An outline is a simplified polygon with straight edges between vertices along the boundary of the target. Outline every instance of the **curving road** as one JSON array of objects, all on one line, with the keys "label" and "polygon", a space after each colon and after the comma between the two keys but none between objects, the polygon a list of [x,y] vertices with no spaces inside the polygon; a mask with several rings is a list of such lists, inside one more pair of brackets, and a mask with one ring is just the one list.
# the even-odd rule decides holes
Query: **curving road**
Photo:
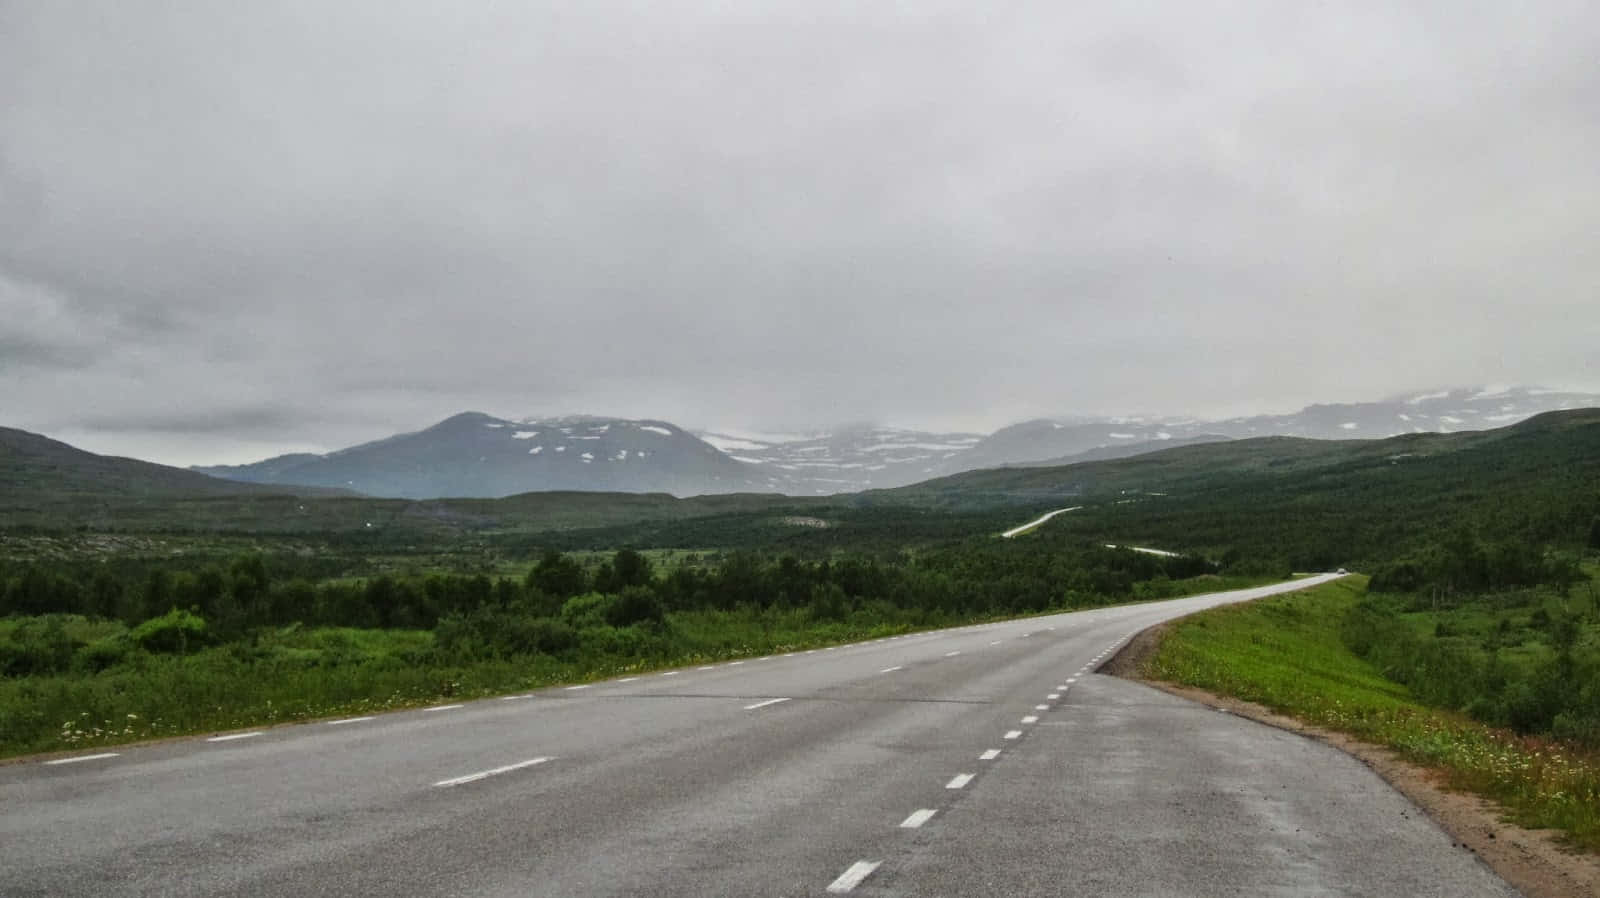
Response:
[{"label": "curving road", "polygon": [[1325,576],[1272,587],[948,630],[417,711],[124,749],[109,756],[0,766],[0,895],[706,896],[899,895],[1310,895],[1507,896],[1515,893],[1358,762],[1320,744],[1091,671],[1133,632],[1193,610],[1326,581]]}]

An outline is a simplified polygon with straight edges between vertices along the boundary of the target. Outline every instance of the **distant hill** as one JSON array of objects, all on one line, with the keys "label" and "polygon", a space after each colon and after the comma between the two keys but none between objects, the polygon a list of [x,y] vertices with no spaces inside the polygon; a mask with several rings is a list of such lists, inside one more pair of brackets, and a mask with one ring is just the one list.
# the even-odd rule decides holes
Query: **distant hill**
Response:
[{"label": "distant hill", "polygon": [[40,435],[16,429],[0,427],[0,506],[60,502],[74,497],[159,498],[285,494],[295,493],[327,495],[339,492],[320,489],[297,489],[238,483],[187,470],[126,458],[97,455]]},{"label": "distant hill", "polygon": [[667,422],[584,416],[514,421],[469,411],[452,417],[424,430],[395,436],[323,455],[283,456],[248,465],[201,467],[194,470],[237,481],[340,487],[372,496],[400,498],[503,497],[533,491],[591,491],[671,494],[681,496],[720,493],[781,491],[782,479],[757,467],[735,460],[699,438]]}]

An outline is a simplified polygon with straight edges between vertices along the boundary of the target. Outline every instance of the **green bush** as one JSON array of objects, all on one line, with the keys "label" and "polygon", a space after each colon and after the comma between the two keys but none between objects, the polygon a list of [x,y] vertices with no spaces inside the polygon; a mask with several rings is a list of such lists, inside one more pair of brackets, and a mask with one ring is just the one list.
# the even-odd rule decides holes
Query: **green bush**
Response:
[{"label": "green bush", "polygon": [[660,624],[664,621],[665,609],[653,591],[642,586],[629,586],[624,589],[604,611],[605,620],[613,627],[625,627],[640,623]]},{"label": "green bush", "polygon": [[116,636],[94,641],[79,649],[73,657],[74,669],[88,673],[98,673],[124,662],[133,649],[133,645],[127,636]]},{"label": "green bush", "polygon": [[52,673],[66,670],[70,666],[74,648],[73,642],[66,632],[59,617],[52,616],[42,619],[25,621],[10,629],[10,633],[0,638],[0,672],[7,676],[23,676]]},{"label": "green bush", "polygon": [[206,643],[208,635],[206,620],[190,612],[174,608],[164,615],[146,621],[135,628],[130,634],[132,641],[141,648],[154,653],[172,653],[183,654],[198,649]]}]

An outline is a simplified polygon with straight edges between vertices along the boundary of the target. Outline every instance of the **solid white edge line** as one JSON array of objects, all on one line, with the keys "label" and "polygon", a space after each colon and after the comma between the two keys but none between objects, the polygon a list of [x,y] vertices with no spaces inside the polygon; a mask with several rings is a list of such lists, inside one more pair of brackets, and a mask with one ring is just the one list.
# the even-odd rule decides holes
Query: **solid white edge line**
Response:
[{"label": "solid white edge line", "polygon": [[121,753],[113,752],[106,752],[51,760],[43,762],[46,765],[54,766],[117,757]]},{"label": "solid white edge line", "polygon": [[968,773],[955,775],[945,786],[946,789],[957,790],[963,788],[971,782],[975,775]]},{"label": "solid white edge line", "polygon": [[[369,721],[376,718],[373,716],[361,716],[328,721],[326,725],[343,725],[352,723]],[[511,698],[517,698],[517,696],[512,696]]]},{"label": "solid white edge line", "polygon": [[847,893],[851,891],[879,867],[881,862],[861,860],[855,863],[847,869],[826,888],[827,892],[837,894]]},{"label": "solid white edge line", "polygon": [[790,701],[790,697],[781,697],[758,702],[750,705],[744,706],[744,710],[753,710],[768,706]]},{"label": "solid white edge line", "polygon": [[1022,733],[1020,730],[1012,730],[1006,732],[1003,737],[1004,739],[1013,740],[1019,738]]},{"label": "solid white edge line", "polygon": [[252,731],[252,732],[229,734],[207,738],[206,742],[224,742],[255,737],[263,734],[263,731]]},{"label": "solid white edge line", "polygon": [[914,829],[919,828],[937,813],[937,809],[919,809],[911,814],[900,824],[900,828]]},{"label": "solid white edge line", "polygon": [[985,751],[979,756],[979,760],[992,760],[996,758],[1001,754],[1001,750],[997,749],[990,749]]},{"label": "solid white edge line", "polygon": [[549,761],[550,757],[539,757],[524,761],[491,769],[444,780],[434,783],[434,787],[449,787],[473,782],[497,775],[543,763]]}]

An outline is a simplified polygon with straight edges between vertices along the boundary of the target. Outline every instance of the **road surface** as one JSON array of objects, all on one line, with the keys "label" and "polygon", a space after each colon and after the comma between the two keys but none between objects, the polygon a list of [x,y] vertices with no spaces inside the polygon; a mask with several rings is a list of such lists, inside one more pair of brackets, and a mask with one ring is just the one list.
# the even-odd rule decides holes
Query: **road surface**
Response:
[{"label": "road surface", "polygon": [[1327,579],[1321,577],[1278,587],[963,628],[396,714],[277,728],[219,741],[200,738],[100,752],[112,756],[0,766],[0,895],[189,896],[743,896],[1308,895],[1507,896],[1515,893],[1361,764],[1325,746],[1091,671],[1137,630],[1199,608]]}]

